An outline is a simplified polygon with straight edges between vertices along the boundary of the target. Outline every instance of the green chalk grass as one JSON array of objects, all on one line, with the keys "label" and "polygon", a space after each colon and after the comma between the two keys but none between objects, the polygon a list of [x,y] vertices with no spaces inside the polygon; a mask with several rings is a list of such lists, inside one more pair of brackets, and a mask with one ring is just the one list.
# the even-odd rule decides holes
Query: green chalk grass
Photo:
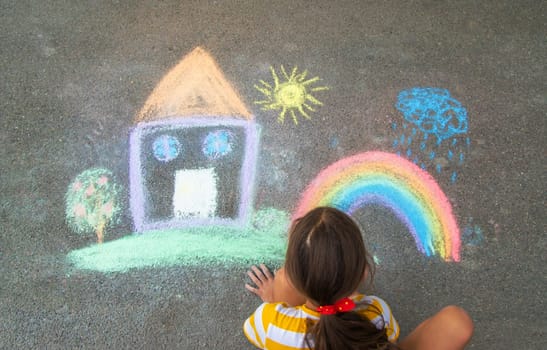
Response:
[{"label": "green chalk grass", "polygon": [[284,257],[286,245],[286,235],[289,222],[289,215],[285,212],[271,208],[259,210],[255,213],[251,222],[244,228],[239,228],[215,226],[152,231],[141,234],[133,234],[114,241],[97,244],[70,252],[67,257],[68,261],[78,269],[98,271],[106,273],[113,272],[123,272],[133,269],[139,269],[151,267],[184,266],[194,266],[208,264],[236,265],[262,262],[281,263]]}]

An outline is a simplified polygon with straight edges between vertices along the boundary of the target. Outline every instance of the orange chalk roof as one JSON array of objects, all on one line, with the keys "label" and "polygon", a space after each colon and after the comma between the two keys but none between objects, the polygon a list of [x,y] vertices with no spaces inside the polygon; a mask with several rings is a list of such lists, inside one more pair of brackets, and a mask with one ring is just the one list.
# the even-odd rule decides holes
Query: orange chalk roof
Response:
[{"label": "orange chalk roof", "polygon": [[228,81],[210,54],[200,47],[197,47],[183,58],[180,62],[165,75],[152,92],[135,118],[135,122],[150,121],[176,116],[184,117],[189,116],[195,117],[202,116],[227,116],[249,120],[253,117],[233,87]]}]

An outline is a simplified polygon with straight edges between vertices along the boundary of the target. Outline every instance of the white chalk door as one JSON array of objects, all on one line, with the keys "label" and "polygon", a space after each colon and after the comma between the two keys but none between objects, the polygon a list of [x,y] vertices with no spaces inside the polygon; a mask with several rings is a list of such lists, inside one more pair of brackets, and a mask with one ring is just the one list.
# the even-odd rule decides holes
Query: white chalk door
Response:
[{"label": "white chalk door", "polygon": [[188,169],[176,171],[175,176],[173,203],[174,216],[177,218],[210,218],[215,216],[217,205],[217,178],[213,167],[204,169]]}]

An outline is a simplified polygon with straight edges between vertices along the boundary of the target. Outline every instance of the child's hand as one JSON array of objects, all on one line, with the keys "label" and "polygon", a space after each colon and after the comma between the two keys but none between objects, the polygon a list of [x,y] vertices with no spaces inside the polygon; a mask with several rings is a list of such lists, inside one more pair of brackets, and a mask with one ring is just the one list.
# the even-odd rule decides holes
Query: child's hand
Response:
[{"label": "child's hand", "polygon": [[245,288],[251,292],[257,295],[261,298],[263,302],[274,302],[274,277],[268,268],[264,264],[260,264],[260,268],[252,266],[250,271],[247,272],[247,274],[256,286],[256,288],[249,284],[245,284]]}]

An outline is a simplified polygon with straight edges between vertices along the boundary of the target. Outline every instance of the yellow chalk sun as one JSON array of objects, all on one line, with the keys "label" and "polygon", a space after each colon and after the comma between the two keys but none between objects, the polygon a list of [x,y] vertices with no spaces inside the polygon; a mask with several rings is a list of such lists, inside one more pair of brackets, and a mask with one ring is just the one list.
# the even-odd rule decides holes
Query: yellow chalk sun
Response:
[{"label": "yellow chalk sun", "polygon": [[282,65],[281,71],[285,80],[281,82],[273,67],[269,67],[274,81],[272,85],[260,79],[260,86],[255,84],[255,88],[265,96],[264,100],[254,102],[263,106],[260,108],[264,111],[273,110],[281,110],[278,116],[278,122],[283,123],[288,112],[292,118],[293,121],[297,126],[298,122],[297,113],[307,119],[312,119],[307,111],[315,111],[314,107],[323,104],[310,93],[329,89],[325,86],[312,87],[311,85],[321,79],[316,77],[306,80],[307,72],[306,70],[301,73],[297,73],[297,67],[293,68],[289,76]]}]

